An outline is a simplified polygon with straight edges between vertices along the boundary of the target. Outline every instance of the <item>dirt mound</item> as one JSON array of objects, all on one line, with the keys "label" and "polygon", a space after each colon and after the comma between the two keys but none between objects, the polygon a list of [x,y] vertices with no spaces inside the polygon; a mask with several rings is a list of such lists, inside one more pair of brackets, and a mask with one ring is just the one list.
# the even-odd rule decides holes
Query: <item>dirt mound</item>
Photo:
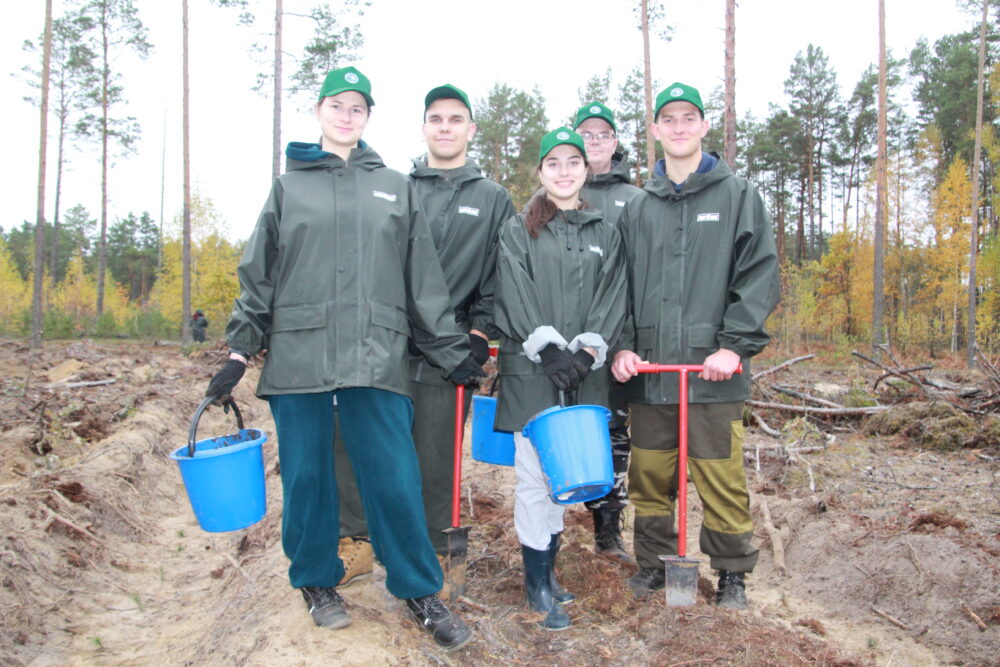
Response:
[{"label": "dirt mound", "polygon": [[[690,609],[667,609],[659,595],[641,603],[632,599],[624,583],[630,568],[593,553],[590,514],[575,506],[567,514],[559,578],[579,599],[567,608],[574,626],[562,633],[547,633],[535,626],[540,617],[524,608],[519,546],[512,525],[513,469],[466,460],[465,524],[471,526],[467,599],[455,604],[476,632],[476,640],[459,654],[445,655],[408,619],[404,606],[384,589],[384,572],[344,590],[354,624],[336,633],[312,626],[298,592],[289,588],[280,539],[280,488],[272,423],[265,404],[252,398],[255,368],[235,392],[247,423],[273,435],[264,450],[269,511],[260,523],[237,533],[205,534],[195,522],[169,452],[186,442],[187,420],[225,350],[126,344],[98,345],[86,341],[48,346],[26,365],[27,349],[0,345],[0,367],[13,369],[3,378],[0,512],[0,657],[8,665],[195,664],[577,664],[739,664],[743,665],[996,664],[1000,618],[1000,466],[967,450],[948,452],[893,449],[880,439],[791,433],[780,443],[752,434],[747,444],[761,557],[748,589],[753,608],[745,613],[718,609],[711,602],[714,581],[703,556],[698,603]],[[231,433],[233,417],[212,409],[204,415],[199,434]],[[689,535],[695,543],[701,507],[692,491]],[[784,569],[776,566],[771,535],[777,535],[784,551]],[[774,532],[766,530],[761,509],[766,501]]]},{"label": "dirt mound", "polygon": [[868,417],[865,424],[865,432],[875,435],[899,436],[899,445],[937,451],[949,451],[966,448],[1000,448],[1000,418],[995,415],[985,415],[979,420],[944,401],[906,403]]}]

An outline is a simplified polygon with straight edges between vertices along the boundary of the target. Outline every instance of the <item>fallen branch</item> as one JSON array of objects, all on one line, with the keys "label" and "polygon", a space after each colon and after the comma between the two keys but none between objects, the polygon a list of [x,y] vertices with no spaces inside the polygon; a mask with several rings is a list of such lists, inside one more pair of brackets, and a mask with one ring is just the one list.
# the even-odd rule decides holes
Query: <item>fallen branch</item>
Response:
[{"label": "fallen branch", "polygon": [[769,426],[759,414],[753,411],[750,412],[751,417],[755,420],[760,428],[767,434],[773,437],[780,437],[781,432]]},{"label": "fallen branch", "polygon": [[233,565],[242,576],[250,583],[254,583],[254,581],[242,567],[236,559],[232,555],[228,553],[224,553],[224,555]]},{"label": "fallen branch", "polygon": [[774,373],[787,367],[799,362],[813,358],[815,354],[809,354],[785,361],[778,365],[761,371],[752,375],[752,380],[756,380],[758,379]]},{"label": "fallen branch", "polygon": [[490,609],[482,604],[475,602],[471,600],[465,596],[459,596],[456,601],[470,608],[483,613],[489,613]]},{"label": "fallen branch", "polygon": [[60,524],[76,533],[83,535],[99,543],[103,542],[88,530],[65,518],[51,509],[46,507],[50,520]]},{"label": "fallen branch", "polygon": [[[932,365],[923,365],[902,369],[898,372],[909,374],[908,373],[925,370],[931,370],[935,367]],[[878,384],[886,378],[893,376],[893,374],[884,371],[881,376],[877,378],[873,385],[873,390],[877,388]],[[938,386],[935,382],[929,379],[920,378],[923,384],[926,384],[941,389],[947,389],[947,387]]]},{"label": "fallen branch", "polygon": [[806,414],[834,416],[853,416],[873,414],[890,409],[891,406],[872,406],[853,408],[820,408],[805,406],[799,406],[757,401],[753,400],[749,400],[745,403],[753,407]]},{"label": "fallen branch", "polygon": [[788,576],[787,568],[785,564],[784,553],[784,547],[780,533],[773,523],[767,502],[764,498],[760,503],[760,507],[763,519],[763,525],[771,541],[773,558],[776,569],[784,576]]},{"label": "fallen branch", "polygon": [[982,632],[988,630],[988,627],[981,617],[978,616],[969,606],[964,603],[964,601],[960,601],[961,606],[966,613],[977,625]]},{"label": "fallen branch", "polygon": [[47,388],[74,388],[100,386],[113,384],[117,382],[116,378],[97,381],[85,381],[70,383],[55,382],[44,385]]},{"label": "fallen branch", "polygon": [[883,611],[880,610],[873,606],[872,605],[871,609],[874,613],[883,618],[892,624],[902,629],[906,630],[910,630],[910,627],[906,624]]},{"label": "fallen branch", "polygon": [[841,404],[812,396],[780,385],[773,385],[773,389],[778,392],[798,399],[814,403],[825,407],[837,409],[842,409],[847,407]]},{"label": "fallen branch", "polygon": [[905,369],[895,370],[888,367],[878,361],[866,356],[855,350],[852,350],[851,354],[860,358],[870,363],[883,370],[884,372],[897,377],[916,386],[925,396],[927,392],[923,384],[919,379],[917,379],[905,372]]}]

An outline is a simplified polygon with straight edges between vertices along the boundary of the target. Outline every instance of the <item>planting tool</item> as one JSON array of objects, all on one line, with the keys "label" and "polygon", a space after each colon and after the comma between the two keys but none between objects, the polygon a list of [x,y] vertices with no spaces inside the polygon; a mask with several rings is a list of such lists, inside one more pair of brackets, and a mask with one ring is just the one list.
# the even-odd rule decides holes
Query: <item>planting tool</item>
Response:
[{"label": "planting tool", "polygon": [[457,384],[456,389],[454,440],[453,484],[452,503],[452,516],[451,527],[445,530],[448,540],[448,551],[445,566],[445,579],[449,586],[451,601],[465,594],[467,556],[469,527],[461,527],[460,506],[461,474],[463,446],[465,387]]},{"label": "planting tool", "polygon": [[[686,557],[687,480],[688,420],[688,372],[702,372],[704,365],[636,364],[636,370],[641,373],[677,372],[679,377],[679,411],[677,476],[678,480],[677,501],[676,505],[678,525],[677,535],[678,555],[660,555],[659,559],[665,563],[665,575],[666,605],[673,607],[693,606],[696,601],[699,560]],[[742,363],[735,372],[742,373]]]}]

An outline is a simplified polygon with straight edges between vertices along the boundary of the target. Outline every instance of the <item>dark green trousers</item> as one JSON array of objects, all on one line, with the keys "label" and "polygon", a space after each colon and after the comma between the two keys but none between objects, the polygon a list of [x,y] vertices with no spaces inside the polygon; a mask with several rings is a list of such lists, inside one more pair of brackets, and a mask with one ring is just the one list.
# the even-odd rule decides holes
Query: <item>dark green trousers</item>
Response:
[{"label": "dark green trousers", "polygon": [[[371,541],[375,556],[386,567],[386,589],[399,598],[413,598],[434,594],[442,588],[443,574],[427,536],[426,524],[420,507],[421,489],[419,470],[410,432],[413,410],[409,397],[375,388],[353,388],[321,393],[277,395],[268,397],[277,431],[283,493],[282,543],[286,556],[290,559],[289,576],[292,587],[314,586],[333,587],[343,578],[344,568],[338,553],[340,519],[337,478],[332,445],[335,432],[341,437],[351,466],[355,472],[358,492],[369,522]],[[336,419],[332,403],[335,394],[340,409]]]},{"label": "dark green trousers", "polygon": [[[451,518],[454,452],[454,428],[456,389],[453,385],[443,386],[412,382],[411,386],[414,414],[412,433],[420,468],[423,504],[430,541],[438,554],[447,555],[447,536],[443,531],[451,526]],[[362,537],[368,534],[364,508],[347,467],[341,464],[347,457],[342,440],[338,438],[334,448],[337,465],[341,508],[340,534],[344,536]],[[466,388],[463,416],[467,421],[473,390]]]},{"label": "dark green trousers", "polygon": [[[750,573],[756,563],[758,551],[751,543],[753,531],[743,459],[742,402],[689,404],[688,454],[690,475],[704,507],[704,516],[700,534],[700,550],[711,557],[711,568]],[[635,509],[634,542],[637,562],[643,567],[663,567],[657,556],[677,554],[677,535],[674,518],[674,511],[677,488],[678,406],[631,404],[632,451],[629,472],[629,496]]]}]

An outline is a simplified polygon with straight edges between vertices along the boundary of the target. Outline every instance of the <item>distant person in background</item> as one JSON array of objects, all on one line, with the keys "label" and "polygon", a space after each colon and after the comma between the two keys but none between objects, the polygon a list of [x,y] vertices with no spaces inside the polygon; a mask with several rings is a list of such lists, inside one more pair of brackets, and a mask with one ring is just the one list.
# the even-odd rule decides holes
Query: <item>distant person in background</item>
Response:
[{"label": "distant person in background", "polygon": [[456,327],[447,288],[427,224],[419,209],[413,188],[402,174],[386,168],[381,158],[361,139],[373,105],[370,81],[352,66],[329,72],[314,110],[322,132],[320,143],[289,143],[286,172],[276,179],[238,268],[241,290],[226,331],[231,352],[229,361],[212,379],[205,395],[226,398],[242,376],[248,359],[268,347],[256,394],[269,401],[276,428],[283,495],[282,546],[289,560],[290,585],[300,589],[315,625],[337,629],[350,623],[345,601],[336,589],[345,572],[338,550],[340,515],[333,448],[334,432],[339,428],[361,493],[375,555],[385,567],[387,591],[404,600],[411,617],[445,649],[460,648],[471,639],[471,629],[436,596],[444,576],[428,536],[421,498],[419,467],[411,435],[413,413],[407,364],[409,338],[455,384],[477,384],[484,372],[470,355],[468,336]]},{"label": "distant person in background", "polygon": [[[574,129],[584,140],[589,168],[588,179],[580,196],[601,211],[607,224],[617,225],[622,211],[627,203],[643,196],[643,191],[632,184],[628,164],[619,151],[613,112],[601,102],[595,101],[583,105],[576,113]],[[613,382],[611,386],[611,420],[609,424],[614,475],[614,487],[605,497],[586,502],[585,506],[591,511],[593,521],[596,553],[613,556],[627,563],[635,563],[627,551],[622,536],[623,512],[628,503],[626,485],[630,446],[630,441],[627,423],[628,409],[624,394],[624,384]]]},{"label": "distant person in background", "polygon": [[[467,158],[467,148],[476,131],[467,94],[451,84],[435,87],[426,94],[423,130],[428,155],[414,161],[409,177],[425,215],[448,287],[454,320],[468,336],[474,360],[483,365],[488,359],[488,339],[498,337],[493,327],[493,286],[499,226],[516,213],[506,189],[483,176],[478,166]],[[410,346],[409,375],[414,408],[413,437],[421,470],[423,502],[431,542],[441,561],[447,555],[448,541],[444,530],[450,527],[453,474],[453,433],[456,386],[442,377],[441,370],[415,346]],[[341,552],[346,571],[341,586],[367,577],[374,569],[361,500],[354,482],[340,436],[335,447],[341,503]],[[467,392],[463,414],[467,415],[473,392]],[[445,600],[451,599],[447,583],[439,596]]]},{"label": "distant person in background", "polygon": [[579,199],[588,172],[583,138],[567,128],[559,128],[542,137],[537,172],[543,188],[529,202],[524,213],[514,216],[501,227],[496,284],[495,321],[502,334],[499,358],[500,387],[495,429],[514,432],[516,485],[513,520],[522,551],[526,596],[530,609],[547,613],[540,627],[549,630],[564,630],[572,623],[562,606],[576,597],[557,584],[555,565],[560,546],[565,506],[553,501],[535,447],[520,431],[538,412],[559,404],[559,392],[577,392],[580,404],[608,405],[611,377],[606,361],[607,349],[615,344],[625,322],[627,294],[623,248],[619,231],[603,219],[603,214]]},{"label": "distant person in background", "polygon": [[191,328],[193,340],[196,342],[206,342],[206,331],[209,323],[206,317],[205,317],[202,309],[197,309],[191,317]]},{"label": "distant person in background", "polygon": [[[710,129],[698,90],[677,82],[657,95],[651,129],[666,156],[655,165],[654,177],[645,184],[647,195],[627,204],[619,225],[627,247],[631,315],[613,362],[613,374],[625,387],[631,415],[632,450],[629,471],[629,494],[636,508],[633,542],[640,570],[627,581],[635,598],[642,598],[665,586],[665,569],[658,556],[678,554],[674,507],[678,476],[689,472],[678,469],[678,383],[675,373],[638,375],[636,364],[644,361],[661,364],[703,364],[703,371],[690,379],[688,425],[690,475],[704,507],[699,546],[719,575],[716,603],[723,608],[746,609],[745,574],[752,571],[757,560],[743,458],[743,404],[749,396],[750,374],[749,359],[762,351],[770,339],[763,325],[779,299],[780,277],[773,230],[761,196],[747,179],[736,176],[718,154],[702,151],[702,141]],[[734,374],[742,361],[742,375]]]}]

